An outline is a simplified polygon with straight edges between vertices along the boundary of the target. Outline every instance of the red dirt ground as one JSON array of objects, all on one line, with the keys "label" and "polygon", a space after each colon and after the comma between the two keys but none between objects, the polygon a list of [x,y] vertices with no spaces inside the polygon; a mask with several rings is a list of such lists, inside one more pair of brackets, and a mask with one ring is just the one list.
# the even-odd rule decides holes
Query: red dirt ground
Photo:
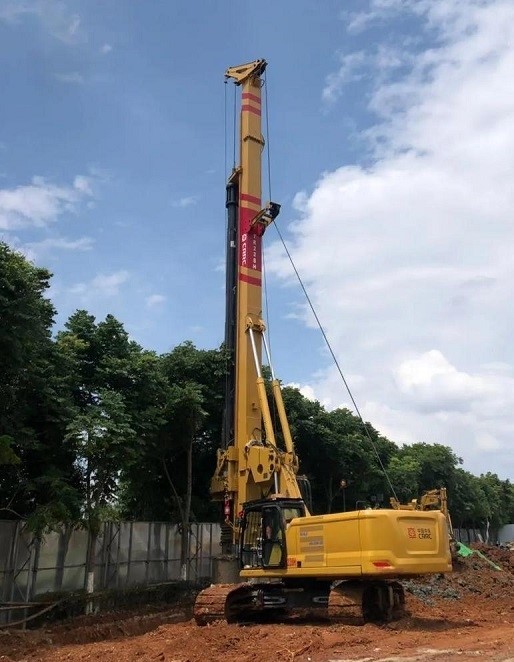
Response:
[{"label": "red dirt ground", "polygon": [[258,662],[285,661],[320,662],[350,660],[392,662],[396,660],[404,662],[484,659],[514,662],[514,574],[508,569],[498,573],[480,559],[471,557],[448,577],[436,576],[423,581],[406,583],[408,617],[390,624],[355,626],[311,621],[266,625],[228,625],[222,622],[201,629],[190,618],[190,614],[175,608],[166,612],[122,615],[113,613],[75,619],[69,622],[35,631],[0,630],[0,662],[73,662],[86,661],[119,662],[131,661],[142,662]]}]

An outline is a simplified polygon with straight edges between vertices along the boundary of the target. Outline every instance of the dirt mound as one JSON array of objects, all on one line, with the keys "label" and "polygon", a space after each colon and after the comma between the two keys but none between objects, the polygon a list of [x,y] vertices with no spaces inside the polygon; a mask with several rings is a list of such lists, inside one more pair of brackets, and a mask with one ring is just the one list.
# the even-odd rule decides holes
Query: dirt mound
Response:
[{"label": "dirt mound", "polygon": [[448,660],[471,661],[480,657],[498,661],[514,658],[514,576],[511,572],[494,570],[485,559],[473,555],[455,565],[454,573],[403,582],[408,592],[406,603],[408,617],[384,625],[368,623],[359,626],[315,621],[240,625],[217,622],[202,628],[195,624],[187,605],[175,605],[162,612],[139,610],[131,613],[102,613],[33,631],[0,631],[0,661],[5,662],[168,662],[326,662],[330,660],[374,660],[378,662],[417,660]]},{"label": "dirt mound", "polygon": [[454,566],[453,572],[445,575],[440,574],[402,582],[407,591],[418,598],[426,604],[434,604],[436,600],[458,600],[463,597],[473,595],[482,598],[494,599],[499,596],[514,595],[514,575],[510,570],[511,566],[501,562],[504,557],[498,553],[495,557],[490,550],[497,550],[483,545],[481,551],[496,564],[509,569],[501,570],[496,570],[483,558],[478,555],[472,555],[466,558],[461,558]]},{"label": "dirt mound", "polygon": [[122,639],[146,633],[165,623],[181,622],[191,618],[191,609],[181,610],[168,610],[154,611],[141,609],[136,612],[110,612],[97,615],[83,616],[72,619],[61,624],[30,631],[25,631],[13,629],[0,630],[0,661],[9,660],[8,655],[24,656],[33,655],[40,649],[57,645],[76,644]]},{"label": "dirt mound", "polygon": [[482,543],[473,543],[470,547],[481,552],[484,554],[495,563],[499,565],[504,571],[508,571],[514,574],[514,550],[505,547],[505,548],[487,545]]},{"label": "dirt mound", "polygon": [[[194,621],[161,623],[144,634],[137,634],[137,621],[119,616],[119,622],[110,621],[112,632],[104,631],[100,641],[102,618],[92,619],[75,632],[54,628],[40,634],[41,639],[28,647],[25,637],[32,637],[38,633],[14,633],[0,636],[0,660],[7,662],[189,662],[324,662],[331,660],[374,660],[381,662],[396,660],[400,662],[428,660],[475,660],[479,657],[503,661],[514,654],[514,605],[512,596],[498,600],[479,599],[470,594],[455,602],[440,599],[435,607],[428,605],[412,595],[407,596],[408,617],[387,625],[366,624],[362,626],[305,623],[299,624],[272,623],[268,624],[238,625],[219,622],[203,627],[196,626]],[[81,643],[89,628],[91,635],[90,643]],[[10,636],[14,639],[8,650],[4,645]],[[18,640],[19,648],[13,644]]]}]

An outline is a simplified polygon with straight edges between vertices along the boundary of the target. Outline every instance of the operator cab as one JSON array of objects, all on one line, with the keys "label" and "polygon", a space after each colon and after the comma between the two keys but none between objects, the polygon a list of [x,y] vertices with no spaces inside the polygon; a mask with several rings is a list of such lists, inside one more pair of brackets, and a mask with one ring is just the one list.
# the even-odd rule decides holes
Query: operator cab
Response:
[{"label": "operator cab", "polygon": [[291,520],[306,515],[306,508],[303,499],[279,498],[255,501],[244,504],[241,525],[240,552],[240,567],[244,569],[277,568],[286,567],[287,552],[286,547],[286,530]]}]

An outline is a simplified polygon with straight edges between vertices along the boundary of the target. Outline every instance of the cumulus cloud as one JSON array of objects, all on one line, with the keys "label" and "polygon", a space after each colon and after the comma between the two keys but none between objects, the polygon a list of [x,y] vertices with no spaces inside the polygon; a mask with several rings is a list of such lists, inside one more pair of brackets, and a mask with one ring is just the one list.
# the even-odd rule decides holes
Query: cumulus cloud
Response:
[{"label": "cumulus cloud", "polygon": [[[378,62],[379,47],[343,61],[343,73],[329,80],[323,94],[334,102],[355,73],[344,71],[345,63],[358,62],[360,74],[372,86],[368,109],[376,114],[376,124],[362,135],[369,145],[370,165],[345,166],[323,175],[310,192],[302,192],[295,200],[300,218],[291,226],[292,252],[344,368],[363,377],[355,389],[364,414],[378,427],[397,441],[438,441],[451,444],[474,471],[493,469],[514,478],[514,455],[508,453],[514,434],[514,350],[512,344],[514,281],[512,210],[514,206],[514,99],[509,81],[514,77],[514,4],[508,0],[448,2],[379,0],[371,3],[372,16],[359,18],[361,30],[369,21],[386,20],[392,14],[411,12],[420,23],[420,32],[429,27],[432,38],[426,50],[391,54],[389,63]],[[335,400],[336,374],[331,369],[311,382],[319,399]],[[274,246],[266,263],[281,279],[291,279],[291,273],[280,247]],[[388,66],[394,75],[381,75]]]},{"label": "cumulus cloud", "polygon": [[34,177],[31,184],[23,185],[13,188],[0,189],[0,230],[10,230],[30,226],[43,227],[56,220],[66,212],[75,212],[81,201],[93,195],[90,178],[82,176],[77,176],[72,185],[56,185],[40,177]]},{"label": "cumulus cloud", "polygon": [[40,21],[42,26],[55,38],[67,44],[74,44],[81,41],[81,20],[79,15],[70,11],[66,3],[61,0],[0,0],[0,20],[15,25],[27,16],[34,16]]},{"label": "cumulus cloud", "polygon": [[77,283],[69,289],[70,293],[77,295],[83,295],[83,299],[90,299],[98,296],[105,297],[112,297],[119,294],[121,286],[125,284],[129,279],[130,275],[128,271],[124,270],[120,270],[109,274],[97,274],[89,283]]},{"label": "cumulus cloud", "polygon": [[500,388],[502,384],[493,376],[484,374],[472,375],[458,369],[450,363],[439,350],[431,350],[415,357],[401,362],[394,371],[395,380],[399,390],[411,400],[414,408],[418,408],[422,411],[435,412],[470,411],[477,404],[481,405],[485,400],[498,397],[501,392]]},{"label": "cumulus cloud", "polygon": [[73,184],[74,189],[80,192],[81,194],[92,197],[94,195],[92,187],[92,178],[81,175],[77,175],[74,179]]},{"label": "cumulus cloud", "polygon": [[83,237],[76,239],[70,239],[63,237],[49,237],[43,240],[35,242],[30,242],[20,247],[30,260],[37,261],[43,255],[54,250],[75,251],[88,251],[92,249],[94,244],[94,239],[90,237]]},{"label": "cumulus cloud", "polygon": [[55,78],[59,81],[64,83],[73,84],[77,84],[79,85],[84,84],[85,80],[82,74],[78,72],[70,72],[68,73],[59,73],[55,74]]},{"label": "cumulus cloud", "polygon": [[[370,0],[369,9],[362,11],[345,11],[341,12],[341,18],[345,21],[347,30],[351,34],[357,34],[365,30],[372,25],[384,22],[391,17],[391,12],[398,12],[404,10],[408,7],[412,8],[412,0]],[[424,0],[419,0],[421,4]]]},{"label": "cumulus cloud", "polygon": [[185,196],[176,200],[172,203],[174,207],[184,208],[195,205],[196,204],[198,200],[198,196]]},{"label": "cumulus cloud", "polygon": [[339,97],[345,84],[359,80],[364,76],[365,66],[368,59],[367,55],[362,51],[353,53],[340,55],[340,66],[337,72],[329,74],[327,77],[326,84],[322,92],[323,100],[333,102]]},{"label": "cumulus cloud", "polygon": [[146,304],[147,308],[155,308],[162,304],[166,299],[167,298],[163,295],[159,294],[152,294],[146,298]]}]

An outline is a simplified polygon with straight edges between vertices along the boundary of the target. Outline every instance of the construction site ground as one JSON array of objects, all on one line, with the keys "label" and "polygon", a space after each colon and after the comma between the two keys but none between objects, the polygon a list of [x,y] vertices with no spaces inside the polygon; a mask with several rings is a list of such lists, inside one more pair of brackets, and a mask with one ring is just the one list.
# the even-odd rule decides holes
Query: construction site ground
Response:
[{"label": "construction site ground", "polygon": [[368,624],[358,626],[305,618],[285,623],[238,625],[219,622],[201,628],[191,619],[191,602],[162,608],[150,607],[133,612],[112,612],[80,617],[66,622],[34,630],[0,629],[0,662],[73,662],[84,661],[121,662],[184,662],[211,661],[238,662],[305,661],[320,662],[350,660],[375,661],[474,660],[478,658],[514,662],[514,552],[484,548],[489,557],[502,566],[503,571],[496,571],[483,559],[473,556],[458,564],[451,575],[406,582],[408,616],[398,621],[384,625]]}]

